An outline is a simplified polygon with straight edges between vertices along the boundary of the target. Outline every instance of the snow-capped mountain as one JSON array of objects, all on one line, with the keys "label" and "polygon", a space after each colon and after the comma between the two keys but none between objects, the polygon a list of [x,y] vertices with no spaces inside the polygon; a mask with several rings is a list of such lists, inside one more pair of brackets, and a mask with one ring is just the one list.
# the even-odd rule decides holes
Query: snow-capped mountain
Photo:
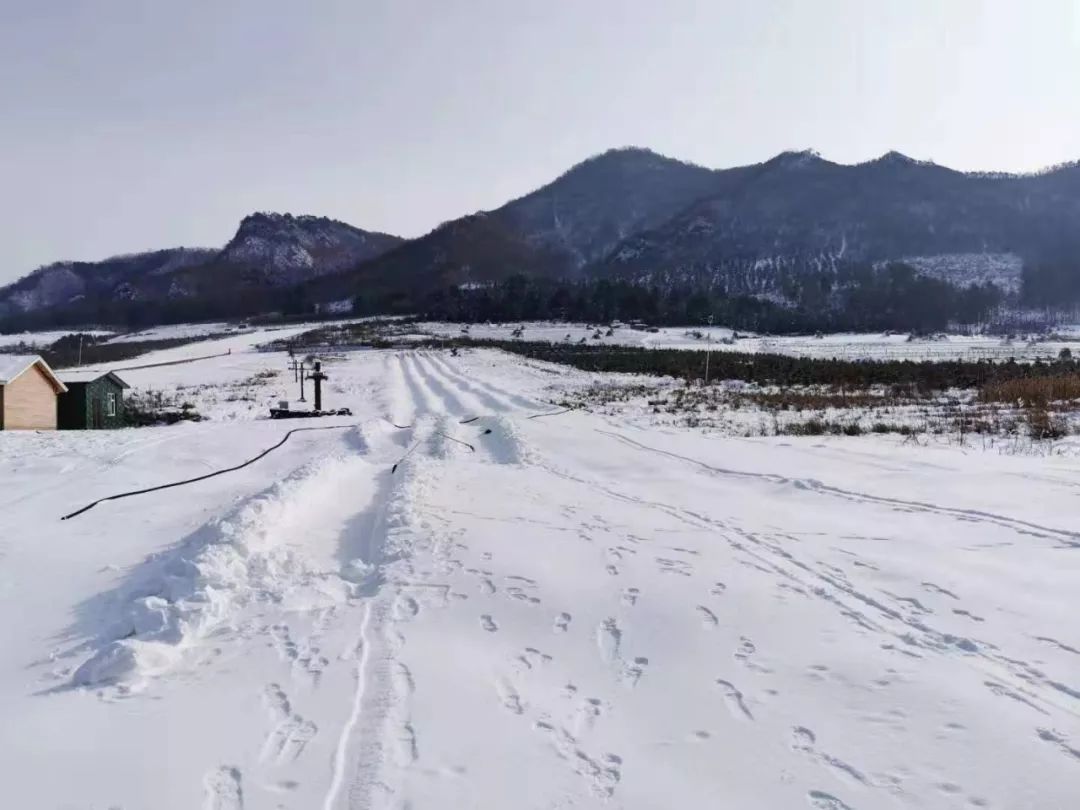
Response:
[{"label": "snow-capped mountain", "polygon": [[166,276],[213,259],[218,253],[216,249],[175,248],[115,257],[97,262],[59,262],[41,267],[9,286],[0,288],[0,316],[37,311],[66,305],[76,301],[105,296],[122,295],[141,279]]},{"label": "snow-capped mountain", "polygon": [[774,268],[818,270],[852,262],[879,263],[907,260],[922,272],[958,284],[987,281],[1015,291],[1023,261],[1080,244],[1080,170],[1071,165],[1045,174],[1026,176],[966,174],[891,152],[875,160],[856,165],[834,164],[811,152],[786,153],[758,166],[718,173],[717,191],[701,198],[658,227],[631,236],[589,269],[593,275],[646,281],[676,277],[736,292],[761,293],[762,273]]},{"label": "snow-capped mountain", "polygon": [[280,285],[293,283],[345,269],[381,254],[402,241],[399,237],[363,230],[339,221],[323,217],[270,213],[255,213],[243,219],[236,234],[216,258],[216,262],[261,269],[270,283]]},{"label": "snow-capped mountain", "polygon": [[583,267],[602,258],[626,237],[661,224],[689,203],[714,189],[715,171],[662,156],[646,149],[628,148],[611,150],[581,162],[550,183],[495,210],[473,214],[445,223],[433,231],[347,273],[312,284],[312,296],[318,299],[333,299],[370,289],[404,289],[495,281],[518,273],[551,277],[579,275]]},{"label": "snow-capped mountain", "polygon": [[204,299],[226,312],[229,297],[238,293],[286,288],[321,275],[336,272],[375,257],[402,241],[399,237],[368,231],[324,217],[271,213],[255,213],[244,218],[233,238],[221,249],[177,248],[114,258],[99,262],[64,262],[42,267],[12,285],[0,289],[0,318],[67,308],[92,320],[100,314],[111,315],[122,302],[136,302],[149,306],[177,300]]},{"label": "snow-capped mountain", "polygon": [[1015,293],[1028,263],[1055,262],[1080,254],[1080,165],[1068,164],[1031,175],[960,172],[893,152],[857,165],[836,164],[811,151],[785,152],[763,163],[715,171],[642,149],[610,150],[575,166],[550,183],[495,210],[460,217],[413,241],[371,232],[323,217],[262,213],[247,216],[222,250],[168,250],[100,262],[53,264],[0,291],[0,318],[39,312],[42,324],[113,318],[222,317],[365,298],[410,310],[430,291],[501,281],[515,275],[565,279],[621,279],[661,286],[705,286],[716,292],[784,300],[822,274],[840,277],[852,270],[905,261],[920,273],[960,286],[983,282]]}]

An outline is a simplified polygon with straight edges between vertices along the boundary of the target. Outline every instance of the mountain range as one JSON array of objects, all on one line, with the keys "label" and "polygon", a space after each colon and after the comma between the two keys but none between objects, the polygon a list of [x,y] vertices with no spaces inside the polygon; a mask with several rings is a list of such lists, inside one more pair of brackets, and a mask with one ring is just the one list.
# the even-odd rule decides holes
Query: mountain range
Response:
[{"label": "mountain range", "polygon": [[0,291],[0,323],[106,322],[142,311],[139,321],[201,315],[227,315],[318,304],[341,310],[357,297],[411,295],[439,288],[482,285],[518,275],[575,280],[616,279],[655,286],[694,285],[727,294],[758,296],[782,302],[791,278],[855,263],[877,265],[898,261],[956,285],[990,281],[1008,292],[1018,289],[1023,263],[1080,251],[1080,165],[1070,164],[1030,175],[961,172],[894,153],[855,166],[833,163],[812,152],[786,152],[760,164],[714,170],[668,158],[642,148],[615,149],[582,162],[548,184],[497,209],[463,216],[411,241],[321,217],[257,212],[243,219],[234,237],[222,249],[174,248],[92,262],[63,262],[45,266]]}]

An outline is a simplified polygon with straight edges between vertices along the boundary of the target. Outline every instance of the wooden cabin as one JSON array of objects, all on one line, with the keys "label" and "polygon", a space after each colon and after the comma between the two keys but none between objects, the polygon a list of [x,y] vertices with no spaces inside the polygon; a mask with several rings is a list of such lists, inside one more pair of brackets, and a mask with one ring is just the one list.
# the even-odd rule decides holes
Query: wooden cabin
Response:
[{"label": "wooden cabin", "polygon": [[0,430],[32,429],[47,430],[56,429],[58,421],[58,397],[68,389],[41,357],[37,355],[0,355]]},{"label": "wooden cabin", "polygon": [[58,425],[60,429],[102,429],[125,427],[123,391],[130,386],[113,372],[72,370],[59,372],[59,377],[68,390],[59,397]]}]

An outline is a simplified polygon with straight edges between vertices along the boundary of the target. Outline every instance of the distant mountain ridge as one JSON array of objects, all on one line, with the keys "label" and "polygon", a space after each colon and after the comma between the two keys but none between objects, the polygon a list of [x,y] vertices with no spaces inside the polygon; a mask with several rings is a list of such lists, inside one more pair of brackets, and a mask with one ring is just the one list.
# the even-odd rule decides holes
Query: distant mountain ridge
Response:
[{"label": "distant mountain ridge", "polygon": [[402,242],[400,237],[368,231],[325,217],[258,212],[243,218],[233,238],[222,248],[176,248],[117,257],[98,262],[62,262],[42,267],[11,285],[0,289],[0,318],[58,308],[77,306],[89,313],[123,301],[154,303],[179,299],[212,298],[291,287],[304,281],[338,271],[374,257]]},{"label": "distant mountain ridge", "polygon": [[317,300],[340,298],[370,290],[381,290],[404,282],[428,287],[497,281],[518,273],[548,277],[581,277],[584,267],[601,259],[625,238],[661,223],[713,187],[715,171],[636,148],[612,149],[578,164],[552,182],[493,211],[476,213],[444,224],[430,232],[345,273],[311,284],[310,295]]},{"label": "distant mountain ridge", "polygon": [[14,283],[0,289],[0,316],[46,309],[65,305],[84,298],[102,295],[130,296],[130,284],[139,278],[170,275],[187,267],[201,264],[213,258],[219,252],[213,249],[193,248],[174,248],[163,250],[119,256],[96,262],[59,262],[41,267]]},{"label": "distant mountain ridge", "polygon": [[764,291],[754,278],[763,268],[782,264],[820,270],[840,263],[901,261],[911,257],[982,256],[995,266],[1012,265],[1019,273],[1019,257],[1031,259],[1061,248],[1063,242],[1080,245],[1080,168],[1069,164],[1053,172],[1031,175],[966,174],[891,152],[876,160],[850,166],[832,163],[812,153],[785,153],[747,172],[741,170],[713,194],[704,196],[657,228],[631,236],[593,268],[593,275],[647,281],[673,276],[737,293],[759,294]]},{"label": "distant mountain ridge", "polygon": [[498,282],[517,275],[563,280],[619,280],[659,288],[694,286],[719,294],[760,297],[782,304],[815,279],[858,266],[875,267],[906,261],[919,272],[959,286],[989,281],[1015,293],[1024,264],[1052,256],[1080,256],[1080,165],[1073,163],[1031,174],[960,172],[893,152],[853,166],[830,162],[813,151],[787,152],[757,164],[713,171],[638,148],[613,149],[579,163],[548,184],[498,208],[448,221],[420,238],[405,240],[322,217],[259,213],[244,218],[233,238],[222,249],[173,249],[98,262],[50,264],[0,291],[0,321],[29,313],[60,322],[128,317],[165,318],[246,314],[277,309],[305,311],[316,305],[346,306],[363,298],[375,309],[388,302],[398,309],[416,305],[429,292]]}]

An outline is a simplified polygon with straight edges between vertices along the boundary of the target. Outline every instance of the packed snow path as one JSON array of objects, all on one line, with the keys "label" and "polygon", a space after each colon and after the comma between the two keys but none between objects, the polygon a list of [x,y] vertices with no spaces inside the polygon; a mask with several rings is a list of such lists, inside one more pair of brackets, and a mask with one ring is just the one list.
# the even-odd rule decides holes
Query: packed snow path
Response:
[{"label": "packed snow path", "polygon": [[686,431],[646,430],[576,412],[540,420],[549,370],[486,351],[471,354],[367,352],[331,367],[335,401],[353,408],[360,428],[302,435],[255,466],[190,487],[108,503],[62,525],[58,515],[91,497],[224,466],[270,443],[292,425],[240,421],[104,434],[4,435],[1,507],[8,523],[0,540],[0,711],[4,806],[234,810],[495,807],[983,808],[1073,808],[1080,788],[1080,529],[1076,462],[964,455],[879,440],[717,440]]}]

